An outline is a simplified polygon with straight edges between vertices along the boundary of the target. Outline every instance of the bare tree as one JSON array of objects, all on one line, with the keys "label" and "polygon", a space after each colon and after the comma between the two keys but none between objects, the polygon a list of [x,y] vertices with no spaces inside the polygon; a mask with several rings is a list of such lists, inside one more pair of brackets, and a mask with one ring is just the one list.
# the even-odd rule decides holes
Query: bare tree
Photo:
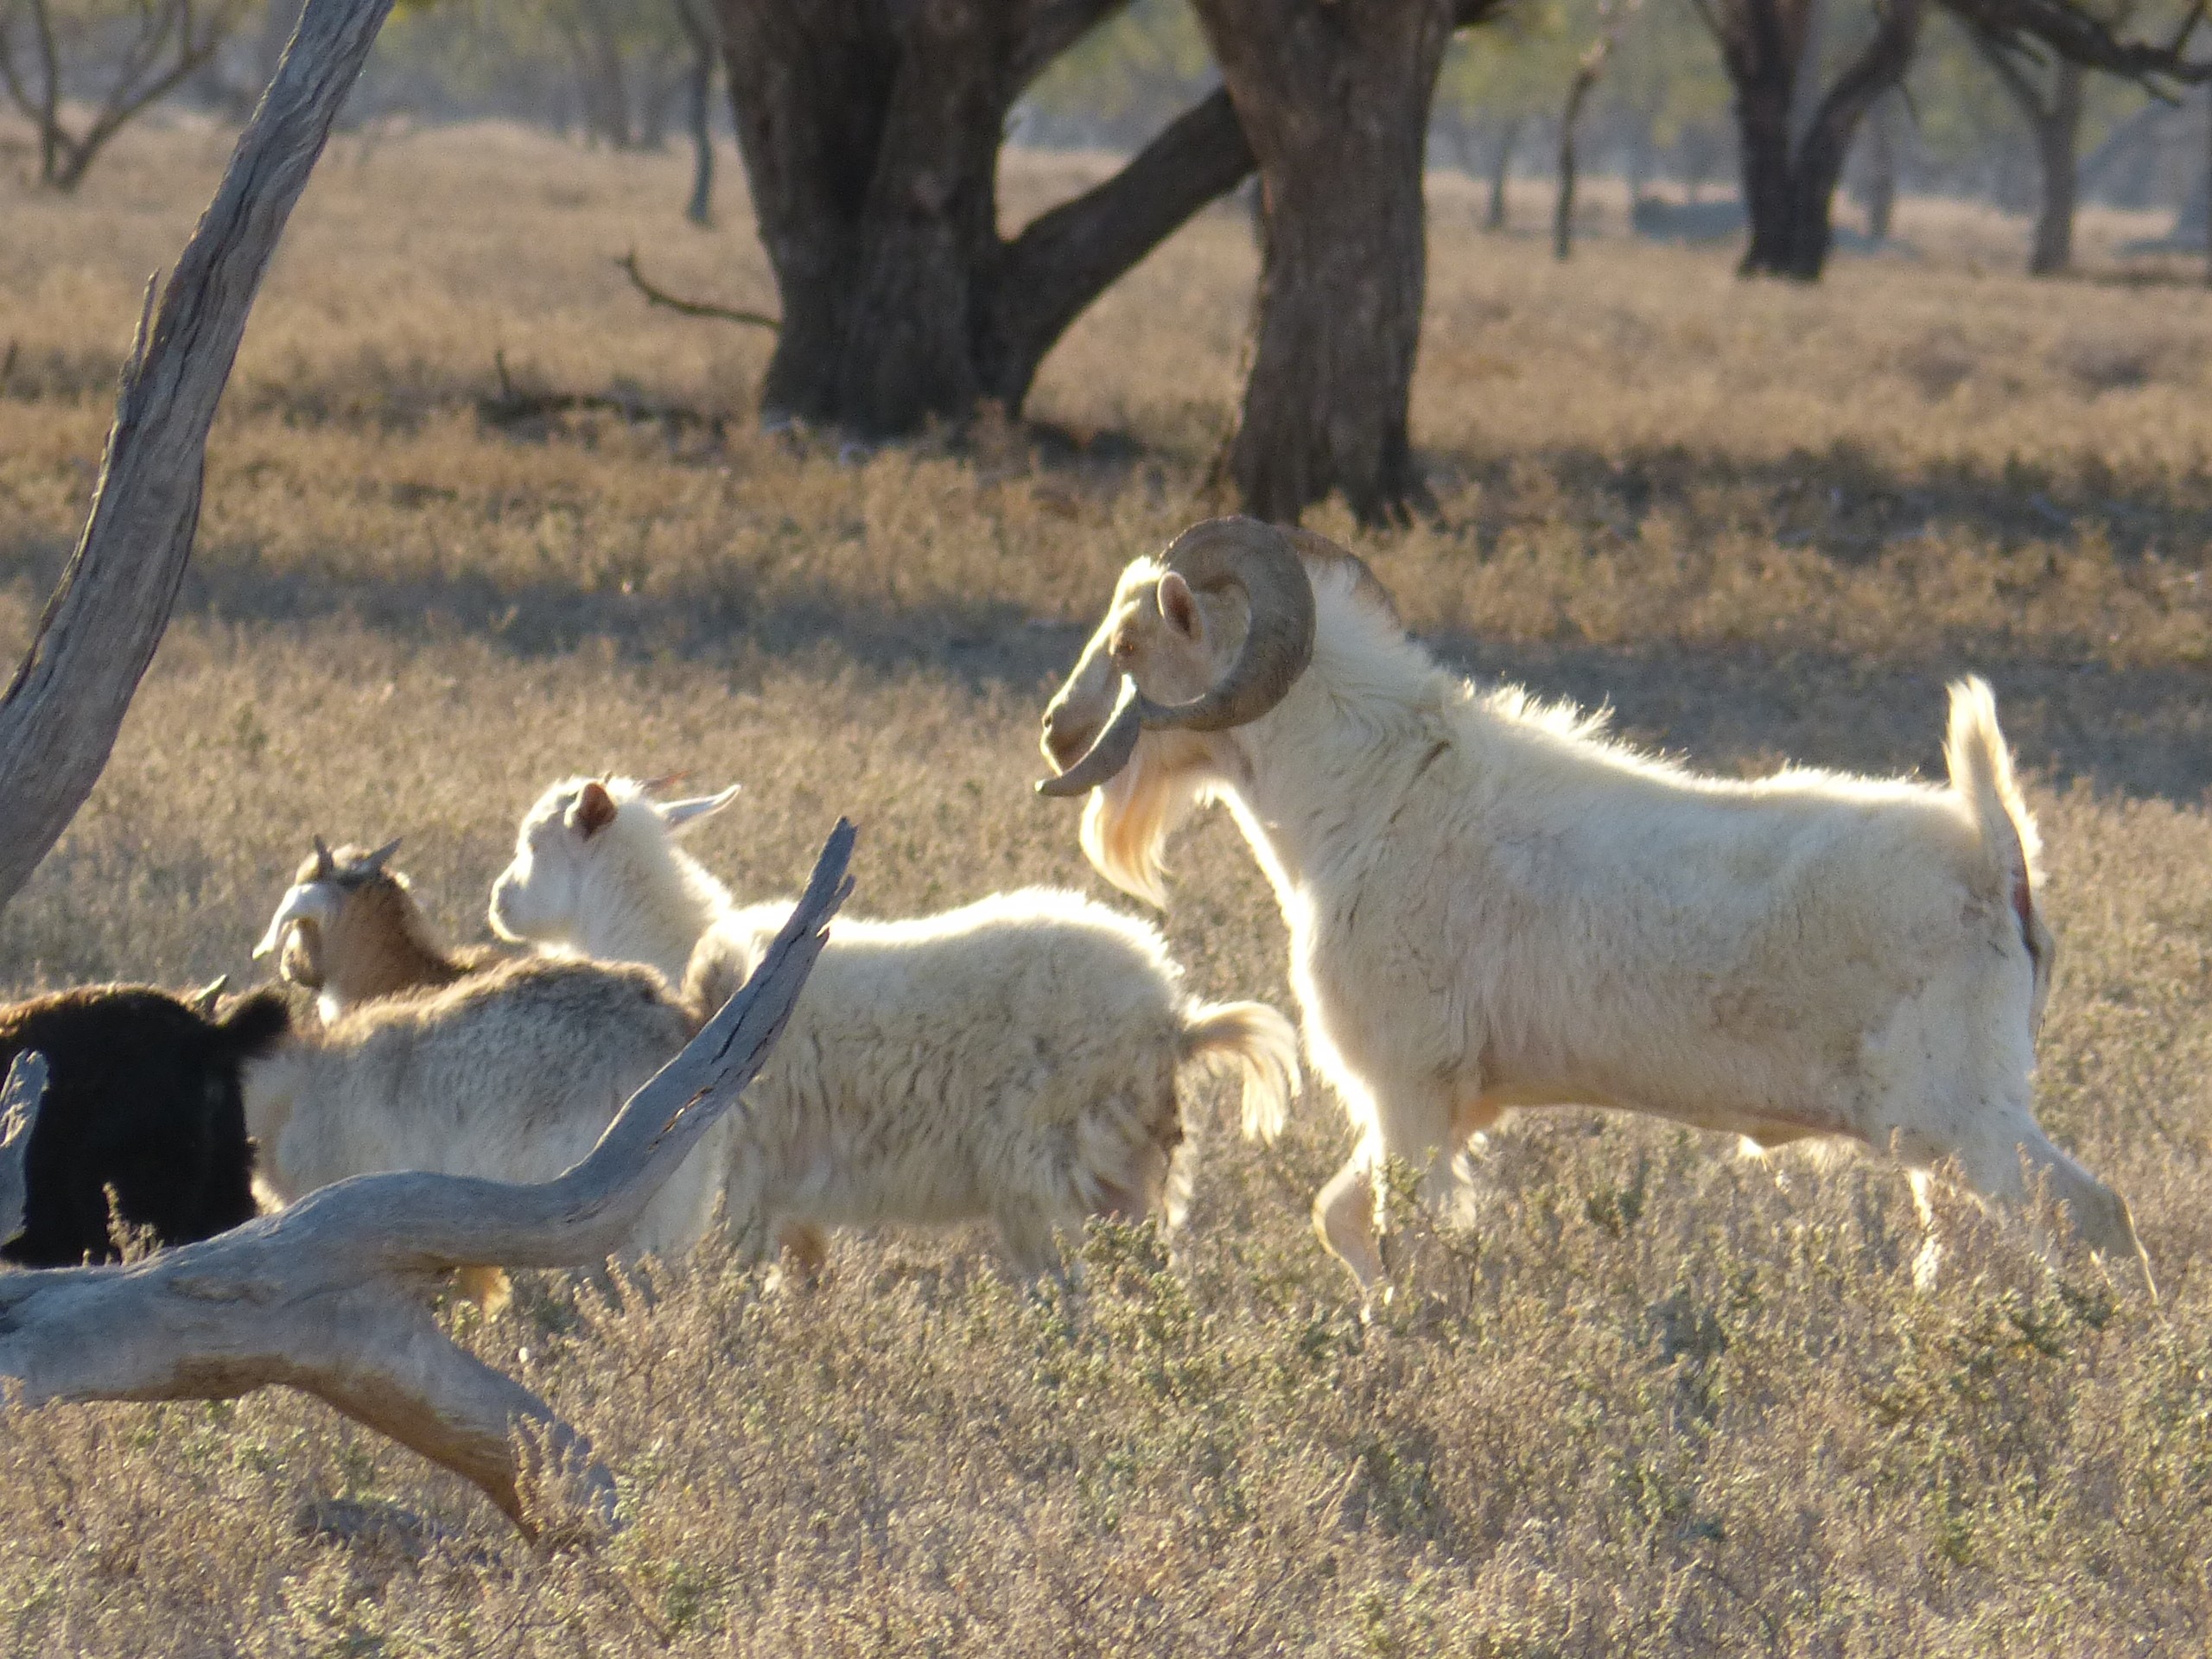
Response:
[{"label": "bare tree", "polygon": [[374,41],[392,0],[309,0],[268,92],[240,139],[213,199],[137,332],[86,524],[0,708],[0,905],[12,897],[73,817],[103,770],[125,711],[165,627],[196,533],[207,435],[262,276],[340,106]]},{"label": "bare tree", "polygon": [[1580,120],[1588,97],[1599,83],[1641,0],[1601,0],[1597,34],[1582,56],[1571,79],[1561,115],[1558,143],[1556,193],[1553,224],[1554,257],[1562,262],[1571,257],[1578,176],[1577,137]]},{"label": "bare tree", "polygon": [[678,22],[693,55],[686,77],[687,105],[686,120],[693,151],[693,179],[685,212],[689,221],[702,226],[710,224],[715,164],[711,125],[713,84],[718,45],[715,14],[708,0],[672,0]]},{"label": "bare tree", "polygon": [[1832,200],[1859,123],[1876,101],[1901,83],[1916,47],[1927,0],[1875,0],[1872,31],[1824,91],[1820,85],[1815,41],[1821,19],[1818,0],[1693,0],[1719,47],[1734,90],[1743,190],[1751,234],[1739,269],[1745,274],[1817,279],[1830,251]]},{"label": "bare tree", "polygon": [[[52,1401],[223,1399],[277,1384],[304,1391],[471,1481],[530,1535],[581,1508],[585,1523],[602,1529],[614,1518],[613,1480],[583,1440],[531,1391],[458,1348],[438,1325],[430,1304],[440,1281],[461,1266],[563,1268],[603,1262],[678,1166],[757,1072],[783,1028],[821,947],[827,923],[848,893],[853,829],[841,820],[823,850],[805,893],[753,976],[686,1048],[633,1095],[588,1157],[555,1181],[529,1186],[410,1172],[360,1177],[320,1190],[280,1213],[132,1265],[44,1269],[0,1275],[0,1376],[26,1408]],[[26,1055],[10,1075],[7,1121],[0,1128],[0,1238],[19,1226],[32,1113],[21,1109],[34,1081]]]},{"label": "bare tree", "polygon": [[1969,37],[2021,113],[2035,145],[2041,187],[2037,215],[2032,234],[2028,270],[2032,276],[2061,274],[2070,266],[2077,192],[2077,151],[2089,71],[2079,63],[2060,56],[2045,66],[1976,30]]},{"label": "bare tree", "polygon": [[[132,119],[207,66],[245,16],[251,0],[133,0],[113,10],[58,0],[0,0],[0,87],[37,130],[41,184],[64,192],[73,191],[101,149]],[[72,101],[90,103],[91,115],[73,129],[67,107]]]}]

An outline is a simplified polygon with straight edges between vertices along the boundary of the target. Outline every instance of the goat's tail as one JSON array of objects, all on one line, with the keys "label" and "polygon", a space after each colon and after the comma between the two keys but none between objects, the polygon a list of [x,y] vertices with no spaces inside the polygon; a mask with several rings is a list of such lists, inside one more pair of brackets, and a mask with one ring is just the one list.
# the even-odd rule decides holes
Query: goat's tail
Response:
[{"label": "goat's tail", "polygon": [[719,922],[707,929],[696,944],[681,986],[677,989],[680,1001],[695,1027],[704,1026],[743,984],[761,959],[761,942],[752,931]]},{"label": "goat's tail", "polygon": [[2035,822],[2018,789],[2011,756],[1998,722],[1993,696],[1987,683],[1977,676],[1952,683],[1945,758],[1951,784],[1974,819],[1987,856],[2000,873],[2033,968],[2033,1025],[2038,1025],[2050,982],[2056,944],[2034,901],[2040,842]]},{"label": "goat's tail", "polygon": [[282,993],[265,988],[241,997],[214,1025],[222,1046],[231,1058],[240,1061],[268,1055],[289,1033],[291,1023],[289,1007]]},{"label": "goat's tail", "polygon": [[1179,1059],[1185,1064],[1207,1061],[1232,1065],[1242,1075],[1242,1131],[1248,1139],[1273,1140],[1284,1127],[1290,1099],[1299,1088],[1300,1077],[1296,1032],[1276,1009],[1255,1001],[1195,1006],[1184,1024]]}]

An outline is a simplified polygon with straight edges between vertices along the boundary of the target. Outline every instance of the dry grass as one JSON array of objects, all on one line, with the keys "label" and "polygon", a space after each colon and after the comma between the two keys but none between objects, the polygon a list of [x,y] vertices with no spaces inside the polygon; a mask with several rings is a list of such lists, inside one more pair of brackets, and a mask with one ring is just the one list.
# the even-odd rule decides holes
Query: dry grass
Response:
[{"label": "dry grass", "polygon": [[[601,1554],[533,1557],[467,1491],[300,1401],[11,1413],[0,1436],[0,1645],[21,1653],[1294,1652],[1401,1655],[2169,1655],[2212,1643],[2211,867],[2202,583],[2212,327],[2195,295],[1974,275],[1972,226],[1919,264],[1845,262],[1817,291],[1735,284],[1725,256],[1594,241],[1563,271],[1532,241],[1474,238],[1460,203],[1440,213],[1417,423],[1440,480],[1436,522],[1363,544],[1418,626],[1459,661],[1618,704],[1624,725],[1720,767],[1794,757],[1890,770],[1934,767],[1942,676],[1982,668],[2037,778],[2063,961],[2044,1045],[2044,1121],[2132,1198],[2166,1300],[2117,1308],[2078,1265],[2056,1278],[1972,1218],[1936,1294],[1906,1283],[1916,1231],[1900,1179],[1863,1160],[1746,1165],[1710,1138],[1579,1113],[1522,1122],[1500,1140],[1497,1195],[1471,1237],[1410,1233],[1410,1289],[1367,1332],[1302,1218],[1343,1138],[1322,1097],[1270,1154],[1211,1136],[1179,1279],[1143,1234],[1096,1234],[1077,1306],[1009,1289],[976,1240],[849,1239],[817,1296],[773,1297],[710,1250],[621,1306],[549,1278],[475,1339],[594,1433],[617,1467],[634,1524]],[[1001,434],[880,454],[593,421],[511,435],[477,421],[498,349],[520,379],[742,410],[762,342],[647,313],[608,262],[634,242],[668,283],[754,302],[771,291],[735,203],[712,234],[679,228],[680,168],[493,130],[339,148],[314,186],[249,340],[211,457],[202,550],[176,620],[98,794],[0,927],[0,974],[11,984],[235,975],[308,834],[410,840],[402,860],[449,929],[473,937],[515,816],[548,776],[596,765],[743,779],[749,794],[699,845],[746,892],[788,887],[835,812],[861,820],[862,901],[895,913],[1035,880],[1087,884],[1068,814],[1028,795],[1039,697],[1122,560],[1180,525],[1232,402],[1252,251],[1235,213],[1205,219],[1098,308],[1047,366],[1035,408],[1076,443]],[[18,642],[80,513],[141,281],[175,249],[220,165],[220,137],[183,128],[131,137],[68,204],[0,186],[0,638]],[[1181,843],[1173,936],[1203,991],[1284,998],[1281,929],[1243,849],[1214,821]],[[294,1537],[289,1516],[317,1495],[396,1501],[449,1529],[419,1562]],[[1063,159],[1019,167],[1009,194],[1034,202],[1087,165]]]}]

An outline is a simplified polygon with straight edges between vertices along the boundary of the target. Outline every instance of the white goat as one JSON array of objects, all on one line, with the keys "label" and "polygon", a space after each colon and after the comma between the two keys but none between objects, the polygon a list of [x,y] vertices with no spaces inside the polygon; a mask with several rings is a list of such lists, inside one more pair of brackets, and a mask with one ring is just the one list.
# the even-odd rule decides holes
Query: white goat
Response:
[{"label": "white goat", "polygon": [[[317,953],[327,966],[329,944],[343,939],[348,963],[436,963],[427,986],[395,985],[372,1000],[343,1002],[321,1033],[303,1033],[274,1056],[249,1065],[244,1083],[247,1127],[259,1141],[259,1180],[279,1204],[348,1176],[403,1168],[531,1183],[554,1178],[588,1153],[626,1098],[688,1041],[700,1018],[649,968],[534,956],[480,966],[438,949],[410,893],[378,857],[334,861],[350,885],[323,873],[327,891],[281,905],[264,947],[273,949],[288,928],[318,928]],[[695,1243],[709,1225],[724,1157],[718,1143],[697,1148],[651,1205],[630,1241],[633,1251],[671,1256]]]},{"label": "white goat", "polygon": [[1359,561],[1313,534],[1226,518],[1202,524],[1122,573],[1110,609],[1044,718],[1049,794],[1089,791],[1081,841],[1094,866],[1127,892],[1161,903],[1162,837],[1199,800],[1225,802],[1274,887],[1287,925],[1308,1052],[1342,1097],[1359,1144],[1314,1205],[1320,1235],[1370,1294],[1382,1279],[1374,1181],[1386,1156],[1426,1165],[1432,1203],[1450,1189],[1452,1154],[1510,1108],[1575,1103],[1643,1111],[1771,1145],[1808,1136],[1849,1136],[1904,1160],[1925,1210],[1926,1171],[1951,1156],[1978,1194],[2017,1207],[2043,1175],[2088,1245],[2146,1290],[2149,1274],[2124,1202],[2050,1141],[2031,1116],[2031,1071],[2054,947],[2033,900],[2035,838],[1985,684],[1952,687],[1946,788],[1796,769],[1753,783],[1703,778],[1603,737],[1598,721],[1508,689],[1484,694],[1441,670],[1404,632],[1387,594]]},{"label": "white goat", "polygon": [[[1279,1014],[1260,1003],[1198,1004],[1187,998],[1158,931],[1068,893],[1031,890],[998,895],[939,916],[902,921],[837,920],[777,1053],[752,1087],[750,1115],[733,1133],[725,1193],[730,1225],[756,1253],[772,1229],[810,1268],[820,1264],[823,1226],[994,1220],[1019,1268],[1033,1274],[1054,1261],[1053,1231],[1096,1215],[1179,1217],[1187,1181],[1178,1074],[1196,1062],[1227,1062],[1243,1071],[1244,1131],[1258,1136],[1278,1130],[1297,1075],[1295,1034]],[[504,935],[688,969],[686,1000],[710,1005],[735,988],[776,933],[788,902],[735,908],[721,884],[673,844],[673,830],[726,803],[733,794],[664,805],[622,779],[573,779],[548,790],[523,821],[514,861],[494,885],[492,923]]]}]

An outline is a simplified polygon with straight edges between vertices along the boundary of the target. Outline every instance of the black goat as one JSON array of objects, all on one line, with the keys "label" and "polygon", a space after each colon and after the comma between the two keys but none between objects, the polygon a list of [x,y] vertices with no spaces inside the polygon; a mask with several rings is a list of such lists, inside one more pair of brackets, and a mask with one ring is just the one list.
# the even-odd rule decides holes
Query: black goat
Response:
[{"label": "black goat", "polygon": [[241,1091],[244,1063],[274,1049],[289,1031],[289,1010],[279,993],[264,990],[243,997],[220,1020],[212,1018],[214,989],[202,995],[199,1008],[168,993],[141,986],[79,988],[0,1008],[0,1075],[21,1051],[36,1049],[48,1059],[48,1081],[27,1150],[23,1229],[0,1248],[0,1258],[35,1268],[118,1259],[110,1235],[108,1188],[121,1221],[148,1231],[162,1246],[197,1241],[238,1225],[258,1213],[251,1189],[253,1149],[246,1133]]}]

